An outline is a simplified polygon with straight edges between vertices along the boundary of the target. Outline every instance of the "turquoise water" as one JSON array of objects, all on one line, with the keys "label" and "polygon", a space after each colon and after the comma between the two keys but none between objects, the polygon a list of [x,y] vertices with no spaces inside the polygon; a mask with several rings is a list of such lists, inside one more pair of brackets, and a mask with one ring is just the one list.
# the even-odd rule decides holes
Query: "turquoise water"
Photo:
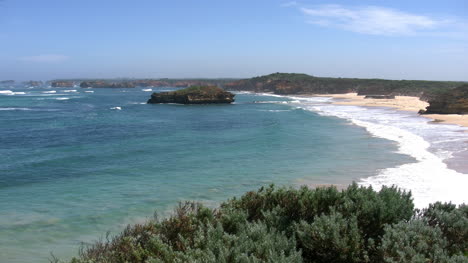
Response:
[{"label": "turquoise water", "polygon": [[52,252],[57,256],[66,259],[77,253],[79,245],[97,240],[107,232],[118,233],[126,224],[143,221],[157,211],[162,216],[166,215],[177,202],[185,200],[196,200],[213,207],[221,201],[268,184],[286,185],[339,183],[345,184],[358,179],[375,175],[381,169],[412,161],[410,157],[396,153],[397,147],[395,142],[373,137],[363,128],[351,125],[348,121],[334,117],[321,116],[316,113],[296,107],[292,99],[251,94],[238,94],[234,105],[151,105],[145,104],[151,93],[139,89],[103,89],[99,90],[35,88],[14,89],[3,87],[0,91],[0,262],[45,262]]}]

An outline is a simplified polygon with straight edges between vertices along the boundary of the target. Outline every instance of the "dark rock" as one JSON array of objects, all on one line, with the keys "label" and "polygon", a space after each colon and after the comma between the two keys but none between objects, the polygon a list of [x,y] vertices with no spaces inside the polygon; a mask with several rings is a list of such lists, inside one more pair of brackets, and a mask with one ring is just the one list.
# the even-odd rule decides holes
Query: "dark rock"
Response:
[{"label": "dark rock", "polygon": [[363,98],[368,99],[395,99],[395,95],[367,95]]},{"label": "dark rock", "polygon": [[52,87],[72,87],[74,86],[74,82],[72,81],[53,81],[51,84]]},{"label": "dark rock", "polygon": [[43,85],[43,82],[41,81],[28,81],[24,83],[25,85],[33,87],[37,87]]},{"label": "dark rock", "polygon": [[429,105],[424,112],[420,113],[427,114],[468,114],[468,83],[459,87],[442,93],[436,96],[429,100]]},{"label": "dark rock", "polygon": [[81,88],[134,88],[137,86],[133,83],[129,82],[117,82],[95,81],[84,81],[86,82],[82,82],[80,85]]},{"label": "dark rock", "polygon": [[196,86],[188,88],[171,92],[153,93],[147,103],[151,104],[164,103],[192,104],[213,104],[230,103],[234,102],[234,98],[235,94],[225,91],[219,87],[213,86]]}]

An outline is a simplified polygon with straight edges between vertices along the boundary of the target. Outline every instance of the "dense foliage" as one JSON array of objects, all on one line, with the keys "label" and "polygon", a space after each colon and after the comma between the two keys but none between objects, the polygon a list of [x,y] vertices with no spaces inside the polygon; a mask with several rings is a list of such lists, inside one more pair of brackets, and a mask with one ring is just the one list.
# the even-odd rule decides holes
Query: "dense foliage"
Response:
[{"label": "dense foliage", "polygon": [[340,192],[334,187],[311,189],[304,187],[299,189],[283,188],[277,189],[272,186],[247,193],[239,198],[235,198],[224,203],[217,209],[210,209],[195,203],[179,204],[172,217],[162,220],[153,219],[145,224],[130,226],[121,234],[115,237],[82,249],[78,258],[72,259],[71,263],[112,262],[272,262],[455,262],[468,262],[468,206],[436,203],[421,211],[415,210],[410,193],[403,192],[395,188],[384,188],[378,192],[354,184]]},{"label": "dense foliage", "polygon": [[173,93],[179,95],[199,94],[203,95],[207,95],[218,94],[219,92],[223,92],[225,91],[216,86],[193,86],[186,88],[177,90],[172,92]]},{"label": "dense foliage", "polygon": [[317,77],[304,74],[286,73],[276,73],[268,75],[241,80],[227,84],[225,84],[225,88],[233,90],[246,90],[258,92],[273,92],[277,94],[298,94],[302,93],[327,94],[356,92],[362,95],[388,95],[386,94],[399,95],[418,96],[425,100],[432,98],[439,93],[459,86],[465,84],[464,82],[446,81],[399,80],[371,79],[345,78],[335,78]]},{"label": "dense foliage", "polygon": [[468,83],[459,87],[441,92],[429,100],[430,106],[422,113],[433,114],[468,114]]}]

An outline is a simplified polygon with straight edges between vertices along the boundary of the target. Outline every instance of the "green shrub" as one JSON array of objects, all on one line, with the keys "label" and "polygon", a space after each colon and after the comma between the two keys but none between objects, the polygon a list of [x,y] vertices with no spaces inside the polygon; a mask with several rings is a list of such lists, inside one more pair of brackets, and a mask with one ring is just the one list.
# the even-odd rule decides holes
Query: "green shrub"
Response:
[{"label": "green shrub", "polygon": [[101,241],[82,249],[78,258],[72,259],[72,263],[177,262],[375,262],[467,262],[467,232],[468,208],[464,205],[457,207],[451,204],[436,203],[421,211],[415,210],[410,193],[403,192],[393,187],[385,187],[378,191],[353,184],[343,191],[339,191],[334,187],[311,189],[304,187],[298,189],[288,188],[263,187],[256,191],[249,192],[239,198],[234,198],[220,205],[219,209],[209,209],[198,204],[190,202],[179,205],[172,216],[161,221],[155,219],[140,225],[129,226],[118,236]]},{"label": "green shrub", "polygon": [[344,218],[342,214],[333,212],[329,215],[324,215],[319,216],[310,224],[304,221],[297,225],[297,237],[299,245],[303,252],[305,262],[333,262],[338,263],[367,262],[369,261],[367,256],[361,231],[359,230],[356,217]]},{"label": "green shrub", "polygon": [[422,210],[422,216],[427,222],[431,226],[440,228],[448,243],[447,246],[448,251],[451,255],[460,252],[468,254],[468,205],[462,205],[457,209],[455,205],[448,203],[443,204],[439,202],[438,203],[432,204],[426,209]]},{"label": "green shrub", "polygon": [[437,227],[432,227],[420,220],[414,220],[416,221],[405,222],[403,221],[392,226],[388,225],[385,229],[385,233],[382,239],[382,243],[380,250],[383,256],[385,262],[393,263],[402,262],[447,262],[448,259],[446,250],[447,242],[443,235],[441,230]]}]

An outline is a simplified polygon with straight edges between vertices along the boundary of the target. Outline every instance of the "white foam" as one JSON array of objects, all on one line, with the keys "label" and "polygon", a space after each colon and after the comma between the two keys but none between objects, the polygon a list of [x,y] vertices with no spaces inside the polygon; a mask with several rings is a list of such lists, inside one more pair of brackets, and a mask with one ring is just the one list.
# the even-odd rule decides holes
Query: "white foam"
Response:
[{"label": "white foam", "polygon": [[0,94],[9,95],[13,95],[14,92],[10,90],[0,90]]},{"label": "white foam", "polygon": [[87,93],[94,93],[94,91],[84,91]]},{"label": "white foam", "polygon": [[58,97],[60,98],[56,98],[56,100],[68,100],[71,98],[65,97]]},{"label": "white foam", "polygon": [[77,90],[65,90],[62,92],[67,92],[68,93],[73,92],[77,92]]},{"label": "white foam", "polygon": [[57,92],[54,90],[50,91],[45,91],[41,93],[48,94],[53,94]]},{"label": "white foam", "polygon": [[142,89],[142,91],[149,92],[154,91],[151,89]]},{"label": "white foam", "polygon": [[113,107],[109,109],[117,110],[121,110],[121,107]]},{"label": "white foam", "polygon": [[24,95],[27,93],[23,92],[14,92],[10,90],[0,90],[0,95]]},{"label": "white foam", "polygon": [[28,111],[33,109],[27,108],[21,108],[9,107],[1,108],[0,106],[0,111]]},{"label": "white foam", "polygon": [[468,133],[460,132],[468,129],[453,125],[430,124],[428,119],[419,116],[415,114],[384,108],[370,108],[355,106],[337,105],[329,104],[330,99],[324,101],[322,97],[307,98],[291,97],[291,99],[300,100],[299,106],[303,109],[313,111],[325,116],[333,116],[345,119],[356,125],[363,127],[373,136],[393,141],[398,144],[399,152],[415,158],[415,162],[381,170],[376,176],[361,179],[360,185],[370,185],[379,190],[384,185],[390,186],[394,185],[402,189],[411,191],[417,208],[425,207],[429,204],[437,201],[448,202],[459,204],[468,202],[468,193],[466,189],[468,182],[468,174],[463,174],[450,169],[443,161],[452,156],[454,152],[465,150],[467,146],[464,142],[468,139]]}]

